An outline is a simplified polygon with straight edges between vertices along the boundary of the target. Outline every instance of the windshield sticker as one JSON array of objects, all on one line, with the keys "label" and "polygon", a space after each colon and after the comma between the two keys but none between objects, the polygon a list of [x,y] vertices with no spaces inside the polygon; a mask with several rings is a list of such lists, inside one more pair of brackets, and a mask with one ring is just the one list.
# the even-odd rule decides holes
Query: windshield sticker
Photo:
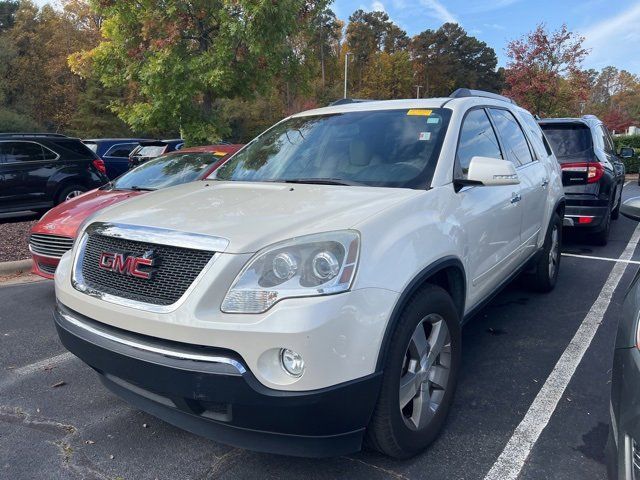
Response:
[{"label": "windshield sticker", "polygon": [[214,156],[218,156],[222,157],[227,155],[227,153],[225,152],[218,151],[214,151],[213,154]]},{"label": "windshield sticker", "polygon": [[431,138],[431,132],[420,132],[419,135],[418,140],[421,141],[429,141]]},{"label": "windshield sticker", "polygon": [[440,122],[440,118],[436,116],[435,116],[427,119],[427,123],[436,124]]},{"label": "windshield sticker", "polygon": [[407,115],[412,116],[430,116],[432,112],[432,110],[424,109],[412,109],[408,110]]}]

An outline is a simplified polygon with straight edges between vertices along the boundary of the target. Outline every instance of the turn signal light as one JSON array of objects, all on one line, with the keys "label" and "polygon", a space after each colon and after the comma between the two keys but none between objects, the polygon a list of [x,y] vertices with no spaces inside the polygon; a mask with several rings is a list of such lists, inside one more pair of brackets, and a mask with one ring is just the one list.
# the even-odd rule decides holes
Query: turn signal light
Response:
[{"label": "turn signal light", "polygon": [[561,164],[561,168],[563,171],[583,173],[587,173],[587,183],[594,183],[600,180],[604,174],[604,168],[601,163],[593,162],[573,162]]},{"label": "turn signal light", "polygon": [[98,158],[93,161],[93,163],[94,167],[100,172],[103,174],[106,174],[106,168],[105,164],[103,160],[99,158]]}]

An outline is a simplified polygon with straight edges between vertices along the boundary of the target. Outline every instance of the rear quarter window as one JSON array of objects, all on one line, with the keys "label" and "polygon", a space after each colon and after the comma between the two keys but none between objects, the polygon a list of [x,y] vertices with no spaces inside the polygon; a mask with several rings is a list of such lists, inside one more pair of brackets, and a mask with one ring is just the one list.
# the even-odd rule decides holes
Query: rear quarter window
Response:
[{"label": "rear quarter window", "polygon": [[94,159],[98,157],[90,148],[79,140],[67,139],[62,139],[60,140],[51,141],[51,148],[61,155],[61,159],[73,160]]}]

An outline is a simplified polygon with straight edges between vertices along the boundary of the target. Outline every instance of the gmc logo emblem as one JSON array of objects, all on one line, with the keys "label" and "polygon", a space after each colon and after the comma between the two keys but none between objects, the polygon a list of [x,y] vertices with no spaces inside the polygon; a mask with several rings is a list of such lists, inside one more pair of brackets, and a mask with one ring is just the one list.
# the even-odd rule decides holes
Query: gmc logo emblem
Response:
[{"label": "gmc logo emblem", "polygon": [[99,268],[105,270],[128,276],[144,279],[150,279],[155,272],[158,262],[158,258],[154,256],[154,251],[148,251],[141,257],[135,257],[126,253],[112,252],[102,252],[99,259]]}]

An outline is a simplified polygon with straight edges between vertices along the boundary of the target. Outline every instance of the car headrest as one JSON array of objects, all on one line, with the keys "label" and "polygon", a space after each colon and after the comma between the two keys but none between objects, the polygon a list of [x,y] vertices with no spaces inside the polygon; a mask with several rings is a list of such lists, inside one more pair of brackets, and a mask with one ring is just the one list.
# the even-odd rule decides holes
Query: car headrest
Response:
[{"label": "car headrest", "polygon": [[369,164],[371,160],[371,156],[367,144],[362,140],[354,140],[349,144],[350,163],[355,166],[365,166]]}]

